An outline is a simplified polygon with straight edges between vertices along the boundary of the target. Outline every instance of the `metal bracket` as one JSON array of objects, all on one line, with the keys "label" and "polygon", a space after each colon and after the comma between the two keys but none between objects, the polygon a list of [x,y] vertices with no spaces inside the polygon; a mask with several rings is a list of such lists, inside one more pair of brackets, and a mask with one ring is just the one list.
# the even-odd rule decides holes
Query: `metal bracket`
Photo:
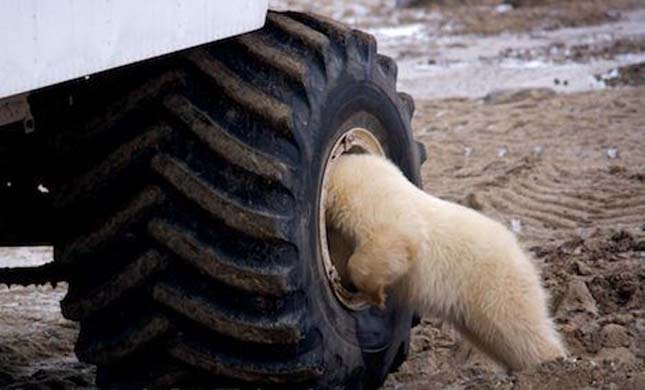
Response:
[{"label": "metal bracket", "polygon": [[29,94],[25,93],[5,98],[0,100],[0,128],[5,125],[17,122],[22,122],[22,125],[26,134],[32,133],[35,129],[34,119],[30,109],[30,106],[27,99]]},{"label": "metal bracket", "polygon": [[13,285],[27,286],[32,285],[43,285],[49,283],[54,287],[59,283],[68,279],[69,269],[65,266],[54,262],[50,262],[43,265],[34,267],[22,267],[0,268],[0,285],[4,284],[10,287]]}]

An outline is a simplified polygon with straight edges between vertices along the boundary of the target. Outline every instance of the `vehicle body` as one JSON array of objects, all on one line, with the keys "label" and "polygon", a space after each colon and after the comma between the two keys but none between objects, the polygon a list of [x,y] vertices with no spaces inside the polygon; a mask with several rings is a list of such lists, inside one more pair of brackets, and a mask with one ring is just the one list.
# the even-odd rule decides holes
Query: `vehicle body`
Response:
[{"label": "vehicle body", "polygon": [[0,85],[0,98],[25,92],[151,58],[257,29],[263,26],[268,7],[268,0],[209,1],[205,0],[186,2],[166,0],[157,1],[154,7],[143,1],[114,0],[84,1],[79,0],[63,1],[38,0],[27,2],[19,0],[5,0],[2,5],[0,17],[0,72],[3,76],[3,81]]},{"label": "vehicle body", "polygon": [[327,169],[342,153],[373,153],[388,156],[414,182],[420,185],[419,165],[425,154],[411,136],[410,121],[414,107],[411,97],[396,93],[396,63],[376,52],[375,38],[331,20],[311,14],[268,12],[266,1],[160,1],[153,4],[120,0],[50,2],[10,0],[0,5],[0,78],[0,245],[54,245],[54,261],[38,269],[0,269],[0,283],[24,284],[66,281],[70,289],[61,304],[64,317],[81,322],[76,352],[80,360],[98,365],[97,382],[101,387],[250,386],[375,388],[406,358],[412,314],[409,308],[388,304],[384,311],[368,306],[353,289],[343,270],[348,257],[343,237],[325,224],[324,187]]},{"label": "vehicle body", "polygon": [[[0,178],[4,179],[0,187],[16,189],[22,178],[30,177],[28,192],[10,197],[16,211],[0,220],[0,244],[10,245],[47,243],[44,230],[50,229],[48,208],[43,203],[45,196],[37,187],[45,182],[36,183],[37,167],[47,164],[35,154],[43,153],[40,143],[22,136],[37,130],[28,99],[30,95],[52,86],[71,81],[86,85],[95,74],[237,35],[260,28],[264,25],[268,7],[268,0],[213,1],[207,0],[189,1],[159,0],[153,8],[145,1],[113,0],[76,0],[58,1],[38,0],[26,2],[21,0],[6,0],[0,6],[0,141]],[[5,144],[31,142],[27,149],[39,152],[26,155],[1,148],[4,140]],[[26,210],[18,206],[24,202]]]}]

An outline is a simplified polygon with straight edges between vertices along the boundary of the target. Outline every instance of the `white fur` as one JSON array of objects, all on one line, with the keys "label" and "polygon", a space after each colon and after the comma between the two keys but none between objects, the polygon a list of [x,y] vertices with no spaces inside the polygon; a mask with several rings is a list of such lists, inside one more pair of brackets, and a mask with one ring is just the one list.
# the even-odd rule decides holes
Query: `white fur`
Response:
[{"label": "white fur", "polygon": [[384,305],[386,287],[392,286],[395,296],[410,303],[420,315],[435,316],[448,320],[473,343],[496,360],[513,369],[520,369],[564,355],[565,351],[547,308],[547,295],[541,284],[538,270],[522,250],[513,234],[501,224],[471,209],[433,197],[411,184],[395,165],[382,158],[369,155],[344,155],[334,165],[328,182],[326,210],[328,221],[355,242],[356,248],[347,265],[352,282],[376,304]]}]

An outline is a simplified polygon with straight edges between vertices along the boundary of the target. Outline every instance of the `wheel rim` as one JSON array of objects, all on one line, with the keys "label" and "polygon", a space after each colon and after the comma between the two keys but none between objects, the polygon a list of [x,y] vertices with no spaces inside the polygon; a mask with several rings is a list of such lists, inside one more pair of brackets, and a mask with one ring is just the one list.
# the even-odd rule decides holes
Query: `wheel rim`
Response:
[{"label": "wheel rim", "polygon": [[329,284],[336,297],[342,305],[349,309],[358,311],[367,308],[369,304],[362,294],[352,288],[351,282],[345,272],[339,272],[339,269],[344,270],[349,257],[333,255],[330,249],[330,234],[337,234],[328,232],[324,207],[327,194],[327,184],[328,176],[334,163],[344,154],[350,153],[355,154],[371,154],[385,157],[385,153],[377,138],[367,129],[356,127],[343,133],[335,143],[325,163],[319,207],[319,239],[323,265]]}]

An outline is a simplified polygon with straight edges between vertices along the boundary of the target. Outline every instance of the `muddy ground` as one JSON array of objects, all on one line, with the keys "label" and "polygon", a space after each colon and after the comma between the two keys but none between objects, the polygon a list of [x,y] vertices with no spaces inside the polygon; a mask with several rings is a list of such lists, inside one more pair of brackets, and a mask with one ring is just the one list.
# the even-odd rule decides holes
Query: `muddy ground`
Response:
[{"label": "muddy ground", "polygon": [[426,144],[430,157],[423,170],[425,190],[481,211],[505,223],[514,230],[542,268],[545,283],[552,296],[552,310],[572,356],[569,360],[549,364],[517,374],[507,375],[473,351],[448,327],[431,320],[414,329],[411,355],[400,371],[388,380],[388,388],[424,389],[429,387],[494,388],[645,388],[644,356],[645,305],[643,285],[645,276],[645,87],[632,89],[612,90],[561,95],[538,91],[531,94],[495,94],[479,100],[461,99],[419,102],[415,121],[418,137]]},{"label": "muddy ground", "polygon": [[[422,169],[426,191],[472,207],[505,223],[514,230],[543,271],[545,284],[552,296],[551,308],[571,354],[570,358],[518,373],[506,373],[472,349],[450,326],[429,318],[413,330],[409,360],[384,384],[386,389],[477,388],[562,389],[566,388],[645,389],[645,121],[645,89],[643,71],[645,56],[645,1],[511,1],[517,8],[496,0],[423,2],[417,8],[393,9],[394,0],[318,1],[274,0],[273,7],[315,10],[376,34],[381,50],[399,61],[399,89],[412,93],[418,106],[412,123],[417,137],[427,146],[428,158]],[[66,286],[50,287],[0,289],[0,388],[91,388],[93,369],[76,361],[72,347],[78,328],[59,314],[58,301],[65,295]],[[50,248],[0,249],[0,266],[42,263],[52,257]]]}]

